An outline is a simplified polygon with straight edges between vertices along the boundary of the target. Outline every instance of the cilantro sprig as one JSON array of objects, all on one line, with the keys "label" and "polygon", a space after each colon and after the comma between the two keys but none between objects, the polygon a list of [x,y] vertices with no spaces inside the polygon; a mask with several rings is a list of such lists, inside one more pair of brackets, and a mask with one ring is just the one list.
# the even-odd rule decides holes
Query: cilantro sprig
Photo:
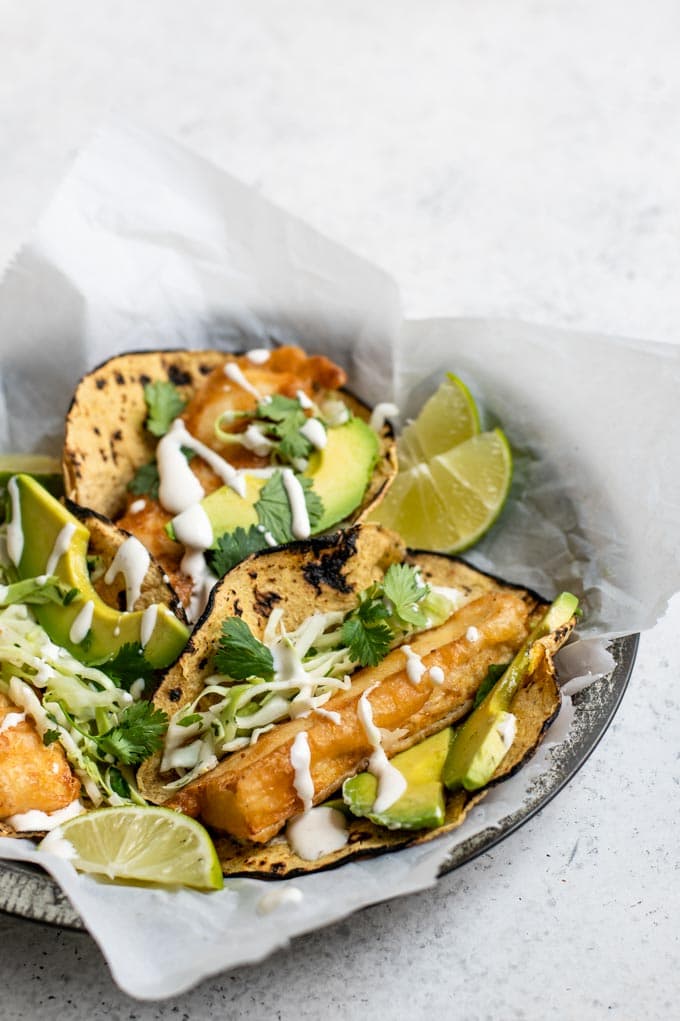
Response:
[{"label": "cilantro sprig", "polygon": [[353,659],[362,666],[376,666],[385,656],[394,642],[408,630],[426,626],[426,617],[419,604],[429,592],[428,586],[422,584],[415,569],[408,564],[393,564],[388,569],[382,581],[375,583],[361,593],[357,607],[346,615],[341,631],[342,640],[346,644]]},{"label": "cilantro sprig", "polygon": [[172,422],[184,409],[187,403],[173,384],[168,381],[157,381],[149,383],[144,386],[144,396],[147,406],[148,412],[145,424],[148,431],[158,438],[166,434]]},{"label": "cilantro sprig", "polygon": [[168,723],[168,716],[164,711],[155,708],[151,702],[139,701],[125,708],[120,715],[117,724],[105,733],[96,738],[97,747],[104,753],[112,756],[116,762],[126,765],[138,764],[161,747]]},{"label": "cilantro sprig", "polygon": [[215,657],[215,665],[218,672],[234,679],[246,679],[250,677],[258,677],[269,681],[274,675],[274,664],[272,654],[266,646],[254,637],[249,627],[241,618],[232,617],[222,623],[222,634]]},{"label": "cilantro sprig", "polygon": [[[247,421],[271,444],[270,455],[274,463],[289,464],[297,467],[300,460],[308,459],[315,449],[311,440],[301,431],[310,420],[300,400],[279,394],[275,394],[260,400],[253,411],[239,412],[227,412],[220,417],[216,424],[216,431],[223,441],[239,442],[239,433],[224,432],[221,425],[241,421]],[[325,425],[319,418],[317,420],[325,429]]]}]

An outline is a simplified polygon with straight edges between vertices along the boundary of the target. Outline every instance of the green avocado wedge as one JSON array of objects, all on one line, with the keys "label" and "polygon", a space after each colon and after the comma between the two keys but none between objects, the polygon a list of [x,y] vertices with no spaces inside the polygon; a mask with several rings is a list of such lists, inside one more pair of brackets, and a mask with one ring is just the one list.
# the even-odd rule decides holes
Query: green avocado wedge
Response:
[{"label": "green avocado wedge", "polygon": [[5,514],[5,501],[7,485],[10,478],[20,473],[29,475],[36,479],[40,484],[56,497],[63,496],[63,481],[60,462],[57,458],[40,454],[19,454],[0,454],[0,521],[4,520]]},{"label": "green avocado wedge", "polygon": [[532,665],[532,648],[538,640],[567,625],[577,610],[579,600],[570,593],[565,592],[559,595],[533,629],[508,667],[484,699],[456,731],[443,770],[443,780],[447,788],[452,791],[462,788],[471,792],[486,786],[507,753],[513,740],[515,719],[510,710],[513,699]]},{"label": "green avocado wedge", "polygon": [[370,772],[364,772],[346,780],[343,786],[343,800],[354,815],[365,817],[374,823],[392,829],[405,829],[414,830],[437,827],[443,824],[445,815],[445,801],[441,775],[452,738],[452,728],[447,728],[391,759],[389,763],[402,774],[407,782],[406,790],[390,807],[379,813],[372,812],[378,791],[378,779]]},{"label": "green avocado wedge", "polygon": [[[323,502],[323,514],[314,528],[314,533],[320,533],[350,516],[362,502],[379,455],[379,439],[375,431],[361,419],[354,417],[343,425],[327,429],[327,446],[311,455],[307,469],[301,474],[311,480],[313,489]],[[246,492],[243,498],[225,485],[203,499],[202,506],[212,526],[214,539],[239,527],[246,529],[259,523],[255,506],[262,488],[267,480],[245,470]],[[172,522],[167,531],[172,535]]]},{"label": "green avocado wedge", "polygon": [[[49,603],[34,606],[32,611],[53,642],[65,648],[80,661],[89,664],[102,664],[111,659],[126,645],[138,646],[142,651],[141,636],[143,610],[124,613],[104,602],[93,587],[87,568],[87,555],[90,533],[78,519],[35,480],[27,475],[18,475],[8,482],[10,529],[15,537],[13,542],[8,538],[8,549],[20,580],[52,574],[68,588],[78,590],[78,595],[66,606]],[[143,651],[145,660],[154,668],[163,668],[175,660],[188,640],[189,630],[164,604],[158,604],[153,629]],[[65,550],[46,571],[59,539]],[[80,639],[77,620],[82,613],[81,621],[91,619],[84,635]]]}]

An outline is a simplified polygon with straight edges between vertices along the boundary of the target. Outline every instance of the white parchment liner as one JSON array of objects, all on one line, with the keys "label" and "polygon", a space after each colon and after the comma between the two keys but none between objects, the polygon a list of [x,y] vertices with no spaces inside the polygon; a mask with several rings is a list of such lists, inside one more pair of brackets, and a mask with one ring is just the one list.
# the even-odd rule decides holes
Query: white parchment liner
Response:
[{"label": "white parchment liner", "polygon": [[[167,140],[116,124],[101,132],[79,157],[28,244],[13,261],[0,287],[0,450],[59,452],[64,414],[78,376],[115,353],[137,348],[212,347],[239,349],[290,340],[332,356],[349,368],[351,388],[370,403],[394,398],[406,414],[413,414],[447,369],[458,372],[483,398],[489,425],[500,420],[517,454],[513,496],[496,527],[468,557],[473,564],[551,596],[564,587],[580,595],[586,614],[582,634],[620,634],[651,627],[680,583],[677,531],[680,520],[680,348],[493,320],[402,321],[397,286],[385,273],[324,238],[221,171]],[[536,763],[493,794],[456,835],[429,845],[292,881],[305,894],[301,902],[262,916],[255,909],[266,884],[253,880],[230,881],[225,891],[209,895],[112,886],[74,873],[68,863],[38,855],[27,842],[0,840],[0,857],[38,861],[51,871],[99,943],[120,986],[134,997],[157,998],[174,995],[216,971],[265,956],[292,936],[341,918],[362,906],[429,886],[452,846],[520,807],[536,770],[549,761],[545,749]],[[564,711],[554,740],[567,732],[571,716]]]}]

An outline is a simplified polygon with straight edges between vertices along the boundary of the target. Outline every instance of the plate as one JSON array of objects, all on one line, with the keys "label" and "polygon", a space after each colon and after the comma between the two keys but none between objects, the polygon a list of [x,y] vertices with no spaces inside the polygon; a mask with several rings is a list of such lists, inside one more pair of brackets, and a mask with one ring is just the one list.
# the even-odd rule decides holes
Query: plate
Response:
[{"label": "plate", "polygon": [[[574,697],[575,717],[567,738],[553,753],[550,768],[538,777],[521,809],[505,818],[499,827],[486,829],[456,846],[441,868],[440,875],[449,872],[490,849],[530,819],[564,787],[585,763],[604,735],[618,708],[631,676],[637,652],[639,635],[630,635],[613,640],[609,647],[615,662],[613,670]],[[13,862],[0,862],[0,910],[32,920],[76,930],[85,929],[81,919],[50,877],[36,867]]]}]

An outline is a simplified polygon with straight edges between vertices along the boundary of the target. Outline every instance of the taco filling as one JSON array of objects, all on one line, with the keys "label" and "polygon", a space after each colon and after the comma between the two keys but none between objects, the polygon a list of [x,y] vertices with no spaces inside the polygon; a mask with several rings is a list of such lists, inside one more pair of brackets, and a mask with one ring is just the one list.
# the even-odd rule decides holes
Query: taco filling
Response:
[{"label": "taco filling", "polygon": [[546,604],[532,593],[496,581],[451,558],[434,554],[407,554],[396,536],[376,526],[356,526],[343,535],[257,555],[235,569],[214,592],[211,610],[194,634],[189,648],[166,676],[154,702],[171,716],[163,750],[142,765],[137,778],[144,796],[193,816],[224,836],[217,844],[226,872],[271,872],[274,854],[277,875],[336,862],[348,856],[411,841],[459,823],[481,787],[517,765],[535,747],[546,724],[560,705],[550,654],[566,639],[572,624],[572,603],[559,631],[542,632],[511,695],[519,699],[519,716],[510,697],[495,704],[483,753],[488,776],[478,783],[479,760],[444,795],[443,778],[456,735],[450,728],[469,715],[482,686],[511,664],[546,613]]},{"label": "taco filling", "polygon": [[368,410],[342,390],[347,378],[343,370],[324,356],[310,356],[290,346],[236,356],[207,352],[161,352],[118,357],[82,379],[67,417],[64,462],[67,496],[108,516],[141,541],[163,567],[193,620],[199,618],[215,581],[251,553],[318,533],[369,509],[395,469],[390,432],[381,425],[371,429]]}]

